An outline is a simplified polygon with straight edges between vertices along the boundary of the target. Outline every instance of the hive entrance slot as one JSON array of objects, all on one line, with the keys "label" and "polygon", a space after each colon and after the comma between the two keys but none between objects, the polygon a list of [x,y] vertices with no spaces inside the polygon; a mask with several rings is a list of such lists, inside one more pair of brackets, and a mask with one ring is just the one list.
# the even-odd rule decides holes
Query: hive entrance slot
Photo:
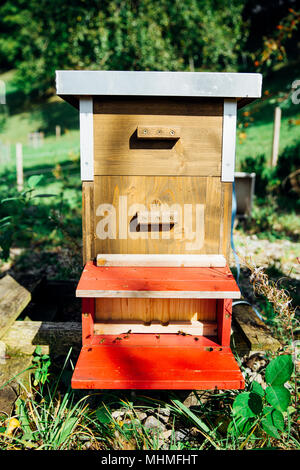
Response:
[{"label": "hive entrance slot", "polygon": [[147,322],[139,321],[141,322],[133,321],[108,321],[104,322],[98,322],[94,324],[94,335],[115,335],[144,333],[161,334],[179,334],[184,335],[207,336],[217,336],[217,326],[216,322],[202,321],[175,321],[165,322],[155,321]]}]

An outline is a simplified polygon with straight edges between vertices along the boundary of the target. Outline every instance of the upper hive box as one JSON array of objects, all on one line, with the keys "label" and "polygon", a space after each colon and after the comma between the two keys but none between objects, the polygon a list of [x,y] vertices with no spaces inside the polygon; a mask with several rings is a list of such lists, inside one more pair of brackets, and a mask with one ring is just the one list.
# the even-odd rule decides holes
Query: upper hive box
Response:
[{"label": "upper hive box", "polygon": [[83,263],[96,258],[97,254],[188,254],[223,255],[228,258],[230,240],[232,185],[234,178],[236,121],[237,109],[261,96],[262,76],[257,74],[180,72],[69,71],[56,71],[57,94],[80,109],[80,134],[81,176],[83,183]]}]

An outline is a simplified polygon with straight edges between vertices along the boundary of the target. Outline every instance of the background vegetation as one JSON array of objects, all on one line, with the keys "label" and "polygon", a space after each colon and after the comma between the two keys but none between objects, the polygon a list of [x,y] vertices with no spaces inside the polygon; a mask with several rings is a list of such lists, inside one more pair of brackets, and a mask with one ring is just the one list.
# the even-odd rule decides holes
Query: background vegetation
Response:
[{"label": "background vegetation", "polygon": [[[291,184],[290,175],[300,168],[299,126],[300,122],[299,105],[292,101],[293,84],[299,77],[299,13],[294,0],[172,0],[116,0],[112,1],[78,0],[64,1],[38,0],[6,0],[0,5],[0,78],[6,86],[6,104],[0,104],[0,271],[29,276],[78,280],[81,270],[81,185],[79,173],[79,148],[78,111],[55,96],[55,69],[221,71],[263,73],[263,97],[239,112],[237,134],[237,170],[256,173],[256,190],[252,216],[235,226],[234,237],[238,252],[257,261],[259,254],[268,277],[260,276],[261,270],[250,265],[242,267],[240,283],[244,295],[257,306],[282,345],[278,358],[266,355],[257,374],[265,380],[263,388],[249,372],[245,363],[240,363],[246,379],[246,392],[240,393],[235,391],[195,393],[195,407],[187,407],[181,395],[166,393],[143,396],[120,393],[86,398],[69,390],[72,360],[53,360],[37,350],[33,370],[34,374],[30,389],[16,404],[13,416],[0,418],[0,448],[86,449],[124,449],[191,448],[212,449],[299,448],[297,429],[297,381],[289,353],[297,324],[297,305],[299,301],[299,238],[300,228],[298,188]],[[275,105],[281,107],[280,153],[277,167],[270,166]],[[16,189],[15,145],[18,141],[23,144],[25,182],[23,192]],[[149,430],[141,416],[144,412],[164,422],[162,408],[168,417],[167,429]],[[27,135],[33,132],[44,132],[43,145],[34,148]],[[62,137],[55,137],[55,126],[61,126]],[[288,373],[281,375],[276,372],[283,364]],[[179,434],[183,428],[191,430],[186,438]],[[257,279],[256,290],[251,286],[250,279]],[[274,387],[282,399],[274,399]]]}]

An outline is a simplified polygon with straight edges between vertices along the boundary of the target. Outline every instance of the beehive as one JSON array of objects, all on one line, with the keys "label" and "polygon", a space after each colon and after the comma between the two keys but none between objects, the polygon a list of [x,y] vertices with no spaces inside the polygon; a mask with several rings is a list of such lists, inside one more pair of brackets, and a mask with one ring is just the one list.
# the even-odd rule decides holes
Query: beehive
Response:
[{"label": "beehive", "polygon": [[83,272],[76,295],[83,298],[83,347],[72,380],[73,388],[243,388],[243,378],[230,350],[230,334],[232,299],[241,295],[228,266],[230,243],[232,187],[234,178],[236,118],[237,109],[261,95],[261,75],[254,74],[167,72],[57,71],[57,94],[80,109],[80,141],[83,206]]}]

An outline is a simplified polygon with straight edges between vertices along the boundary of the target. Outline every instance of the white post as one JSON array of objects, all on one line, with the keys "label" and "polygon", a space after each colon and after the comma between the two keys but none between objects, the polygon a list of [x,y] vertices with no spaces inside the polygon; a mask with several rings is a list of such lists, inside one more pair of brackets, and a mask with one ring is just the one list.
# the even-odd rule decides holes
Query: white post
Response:
[{"label": "white post", "polygon": [[56,139],[60,138],[61,134],[61,127],[58,125],[56,125],[55,129],[56,135]]},{"label": "white post", "polygon": [[17,181],[17,187],[18,191],[22,191],[23,189],[23,158],[22,145],[21,143],[17,143],[16,146],[16,161]]},{"label": "white post", "polygon": [[280,127],[281,121],[281,110],[280,106],[275,108],[274,119],[273,142],[272,147],[272,153],[271,166],[274,167],[277,165],[278,156],[279,150]]}]

